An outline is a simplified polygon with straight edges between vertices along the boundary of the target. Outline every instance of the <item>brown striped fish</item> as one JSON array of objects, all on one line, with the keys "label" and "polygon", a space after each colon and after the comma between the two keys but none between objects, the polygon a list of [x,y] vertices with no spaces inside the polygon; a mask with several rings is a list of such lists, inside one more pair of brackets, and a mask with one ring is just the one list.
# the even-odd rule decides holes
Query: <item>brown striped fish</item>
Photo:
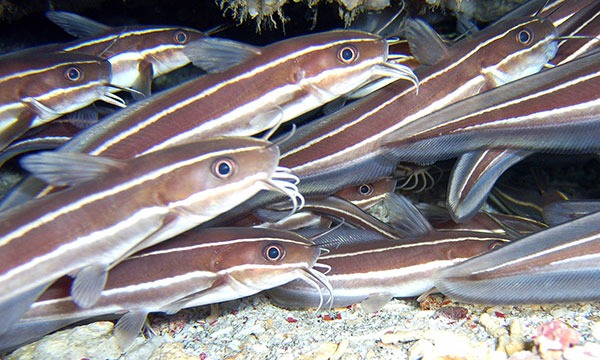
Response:
[{"label": "brown striped fish", "polygon": [[[491,188],[499,177],[511,166],[532,154],[532,152],[522,149],[487,149],[479,151],[470,152],[461,156],[455,164],[448,190],[447,203],[451,213],[455,221],[464,221],[477,212],[483,205]],[[562,18],[553,22],[558,26],[559,34],[568,38],[558,43],[558,51],[552,62],[555,64],[560,65],[594,50],[600,43],[597,37],[600,33],[600,4],[594,2],[574,13],[569,14],[568,19],[561,22]],[[575,6],[575,2],[570,2],[569,6]]]},{"label": "brown striped fish", "polygon": [[[345,307],[359,302],[366,312],[376,311],[387,303],[392,297],[416,297],[431,290],[434,286],[433,275],[439,270],[493,249],[498,246],[508,242],[506,237],[478,232],[448,231],[441,232],[433,231],[425,235],[408,240],[398,241],[383,239],[377,234],[364,230],[344,228],[335,231],[325,237],[330,243],[321,245],[330,251],[321,255],[318,261],[332,269],[325,274],[332,288],[333,307]],[[319,294],[297,280],[268,291],[269,296],[277,305],[287,308],[299,308],[315,307],[319,305]],[[350,243],[344,243],[344,239],[352,239]]]},{"label": "brown striped fish", "polygon": [[309,240],[299,235],[287,231],[246,228],[214,228],[200,231],[189,231],[170,240],[138,253],[124,260],[109,271],[105,287],[95,305],[86,309],[77,306],[70,295],[72,279],[64,277],[50,287],[21,319],[6,333],[0,336],[0,349],[6,350],[78,321],[100,317],[119,316],[114,332],[121,349],[126,350],[140,332],[148,313],[157,312],[173,314],[182,309],[227,301],[251,295],[296,279],[304,281],[317,291],[328,288],[327,280],[322,273],[313,269],[321,250]]},{"label": "brown striped fish", "polygon": [[277,191],[289,195],[295,204],[303,199],[296,189],[296,178],[286,169],[278,167],[279,151],[276,145],[262,140],[230,137],[216,139],[176,146],[128,161],[122,161],[76,153],[47,152],[29,156],[22,161],[24,166],[49,183],[60,186],[72,185],[63,191],[30,201],[2,213],[0,227],[0,287],[4,290],[0,297],[0,312],[4,318],[0,332],[4,332],[55,279],[67,274],[75,277],[71,293],[75,302],[82,307],[90,307],[97,301],[105,284],[107,271],[130,254],[163,241],[194,227],[235,206],[262,189]]},{"label": "brown striped fish", "polygon": [[[329,195],[346,187],[369,182],[391,175],[400,160],[382,146],[381,141],[386,135],[420,120],[424,115],[513,77],[518,77],[529,71],[539,70],[555,52],[556,31],[552,23],[543,19],[527,17],[505,21],[486,29],[449,47],[439,41],[439,36],[422,21],[409,21],[409,30],[415,33],[412,38],[421,40],[422,50],[414,56],[430,59],[435,55],[418,55],[430,50],[439,55],[437,64],[419,66],[415,71],[419,80],[419,90],[400,82],[393,83],[331,114],[298,128],[293,137],[282,144],[282,154],[281,163],[291,168],[301,180],[299,187],[303,194],[319,196]],[[273,199],[260,194],[242,207],[219,218],[226,223],[228,218],[237,218],[240,214],[273,201]]]},{"label": "brown striped fish", "polygon": [[[340,30],[313,34],[281,41],[262,48],[258,48],[224,39],[208,38],[199,39],[187,47],[188,51],[201,53],[209,57],[209,64],[226,63],[227,70],[209,74],[175,87],[142,101],[107,118],[102,123],[87,130],[63,147],[61,151],[82,152],[122,159],[126,159],[192,140],[224,135],[252,135],[294,118],[335,98],[367,82],[383,76],[416,80],[413,73],[406,68],[387,63],[387,42],[378,36],[358,31]],[[4,208],[40,193],[41,184],[30,179],[2,203]],[[224,61],[235,55],[238,62],[241,57],[245,60],[233,65]]]},{"label": "brown striped fish", "polygon": [[486,254],[440,271],[435,278],[435,286],[444,294],[458,301],[473,303],[510,305],[511,304],[533,304],[596,301],[600,299],[598,283],[600,258],[600,211],[569,222],[543,230],[506,246],[490,254]]},{"label": "brown striped fish", "polygon": [[540,69],[555,53],[556,32],[551,22],[536,18],[522,18],[505,21],[484,30],[449,47],[442,43],[433,31],[421,21],[410,22],[409,28],[415,40],[424,35],[426,40],[421,39],[421,50],[412,54],[425,63],[440,59],[437,63],[418,67],[415,71],[419,79],[418,92],[402,83],[396,82],[316,122],[300,127],[294,137],[282,146],[282,164],[292,168],[301,179],[302,192],[308,194],[324,194],[334,192],[346,186],[368,182],[391,174],[400,158],[388,154],[388,150],[381,147],[381,139],[414,123],[420,123],[420,118],[449,104],[489,88]]},{"label": "brown striped fish", "polygon": [[45,14],[50,20],[62,28],[68,33],[81,39],[57,46],[63,51],[90,54],[104,57],[110,62],[113,75],[112,84],[119,88],[134,88],[146,96],[150,95],[152,79],[189,64],[191,60],[184,54],[184,49],[187,44],[208,35],[192,28],[160,26],[133,26],[111,27],[81,16],[72,13],[61,11],[50,11]]}]

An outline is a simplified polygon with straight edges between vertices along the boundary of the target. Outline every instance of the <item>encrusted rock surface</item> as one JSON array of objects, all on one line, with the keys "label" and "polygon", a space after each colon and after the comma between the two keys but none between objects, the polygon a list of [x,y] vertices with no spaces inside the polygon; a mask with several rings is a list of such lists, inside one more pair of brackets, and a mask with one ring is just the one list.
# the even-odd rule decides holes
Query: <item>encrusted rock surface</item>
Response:
[{"label": "encrusted rock surface", "polygon": [[5,359],[141,359],[391,359],[471,359],[475,360],[530,359],[600,359],[600,303],[563,305],[486,307],[451,303],[439,295],[433,295],[433,303],[440,307],[457,306],[467,309],[467,316],[457,319],[440,316],[436,307],[423,311],[415,300],[393,300],[377,313],[367,314],[355,308],[334,309],[317,313],[313,310],[285,310],[272,305],[266,296],[258,296],[222,304],[219,316],[209,318],[208,307],[185,310],[174,316],[151,315],[151,324],[156,335],[146,338],[139,336],[134,345],[123,354],[117,349],[115,339],[111,336],[112,326],[110,322],[100,322],[61,331],[15,351]]}]

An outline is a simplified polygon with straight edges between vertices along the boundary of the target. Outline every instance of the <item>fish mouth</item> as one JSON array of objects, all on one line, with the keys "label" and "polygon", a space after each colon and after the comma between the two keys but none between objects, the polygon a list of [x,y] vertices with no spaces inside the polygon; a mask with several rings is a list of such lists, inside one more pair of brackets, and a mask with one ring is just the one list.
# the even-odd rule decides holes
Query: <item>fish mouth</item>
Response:
[{"label": "fish mouth", "polygon": [[275,191],[287,196],[293,204],[290,215],[301,209],[305,205],[305,200],[303,196],[299,191],[297,186],[300,180],[289,168],[277,166],[273,176],[269,179],[260,181],[269,190]]},{"label": "fish mouth", "polygon": [[98,99],[115,106],[122,108],[127,108],[127,102],[117,95],[116,96],[113,92],[119,91],[123,91],[138,95],[144,96],[145,95],[141,92],[132,88],[122,87],[117,85],[111,84],[106,85],[107,91]]},{"label": "fish mouth", "polygon": [[110,92],[107,92],[100,96],[99,100],[103,101],[107,103],[121,108],[125,108],[127,107],[127,103],[120,97]]},{"label": "fish mouth", "polygon": [[[333,289],[329,281],[325,275],[332,268],[327,265],[318,263],[314,263],[313,267],[319,267],[327,269],[325,273],[319,271],[314,268],[303,268],[298,270],[298,279],[306,283],[317,290],[319,297],[319,304],[315,312],[319,312],[324,306],[328,309],[332,307],[334,298],[333,297]],[[328,297],[325,302],[324,290],[328,293]]]},{"label": "fish mouth", "polygon": [[386,62],[374,65],[373,67],[373,71],[375,75],[382,77],[394,78],[398,80],[407,80],[413,83],[418,91],[419,81],[417,75],[408,66],[396,63],[397,59],[394,57]]}]

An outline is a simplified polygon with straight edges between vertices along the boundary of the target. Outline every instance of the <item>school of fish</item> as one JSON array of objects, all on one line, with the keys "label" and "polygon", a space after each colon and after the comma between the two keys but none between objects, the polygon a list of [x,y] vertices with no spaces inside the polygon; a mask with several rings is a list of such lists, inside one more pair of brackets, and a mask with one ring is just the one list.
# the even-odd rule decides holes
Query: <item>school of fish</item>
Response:
[{"label": "school of fish", "polygon": [[[497,179],[513,165],[539,153],[598,156],[600,147],[600,4],[592,0],[529,1],[480,30],[475,27],[453,41],[445,39],[423,20],[407,15],[402,8],[386,13],[382,25],[358,21],[353,29],[316,32],[259,47],[219,37],[218,30],[203,32],[185,27],[145,26],[111,27],[69,12],[49,11],[47,18],[78,39],[67,43],[46,45],[0,55],[0,166],[11,160],[28,174],[0,201],[0,354],[74,323],[90,319],[118,317],[114,333],[121,350],[126,351],[143,328],[149,312],[173,314],[182,309],[232,300],[265,291],[278,307],[319,309],[357,304],[366,312],[377,311],[394,297],[419,297],[437,291],[457,301],[485,304],[537,304],[600,300],[600,199],[570,199],[556,191],[532,197]],[[206,73],[152,95],[152,79],[192,63]],[[426,193],[449,172],[445,207],[411,201],[400,193]],[[369,211],[374,207],[385,208],[389,217],[380,220]],[[450,171],[445,160],[457,158]]]}]

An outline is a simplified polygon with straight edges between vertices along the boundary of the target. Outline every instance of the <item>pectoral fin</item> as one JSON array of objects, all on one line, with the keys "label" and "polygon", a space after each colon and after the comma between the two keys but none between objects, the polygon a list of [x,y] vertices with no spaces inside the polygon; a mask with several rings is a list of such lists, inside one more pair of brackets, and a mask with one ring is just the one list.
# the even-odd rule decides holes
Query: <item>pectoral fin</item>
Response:
[{"label": "pectoral fin", "polygon": [[373,313],[380,310],[384,306],[393,298],[393,295],[389,293],[378,293],[376,294],[372,294],[366,299],[360,303],[360,307],[364,312],[369,313]]},{"label": "pectoral fin", "polygon": [[395,228],[405,234],[406,237],[416,237],[428,234],[433,231],[433,227],[414,205],[405,197],[396,193],[388,193],[384,199],[385,206],[389,209],[390,217],[389,223]]},{"label": "pectoral fin", "polygon": [[123,315],[118,321],[114,329],[114,334],[120,349],[125,350],[132,345],[135,339],[139,334],[145,322],[148,312],[145,310],[132,310]]},{"label": "pectoral fin", "polygon": [[33,112],[38,115],[40,119],[40,123],[30,125],[34,126],[40,125],[46,122],[57,118],[61,116],[62,114],[47,106],[43,104],[34,98],[29,97],[22,99],[22,102]]},{"label": "pectoral fin", "polygon": [[405,35],[409,43],[410,48],[413,55],[421,64],[432,65],[444,58],[448,57],[449,55],[448,47],[440,37],[425,21],[418,19],[411,19],[407,18],[405,22]]},{"label": "pectoral fin", "polygon": [[146,61],[142,61],[138,66],[138,70],[139,74],[138,77],[133,85],[133,89],[137,90],[141,93],[132,92],[133,98],[137,101],[141,100],[151,95],[151,87],[153,76],[153,68],[151,63]]},{"label": "pectoral fin", "polygon": [[77,274],[74,279],[71,289],[71,296],[73,297],[73,301],[79,306],[83,308],[90,308],[97,302],[100,297],[106,283],[107,275],[108,271],[106,265],[100,264],[95,264],[82,268]]},{"label": "pectoral fin", "polygon": [[265,130],[274,128],[278,128],[282,122],[283,118],[283,111],[280,107],[276,107],[260,114],[251,119],[249,123],[251,129],[255,129],[256,133],[261,132]]}]

